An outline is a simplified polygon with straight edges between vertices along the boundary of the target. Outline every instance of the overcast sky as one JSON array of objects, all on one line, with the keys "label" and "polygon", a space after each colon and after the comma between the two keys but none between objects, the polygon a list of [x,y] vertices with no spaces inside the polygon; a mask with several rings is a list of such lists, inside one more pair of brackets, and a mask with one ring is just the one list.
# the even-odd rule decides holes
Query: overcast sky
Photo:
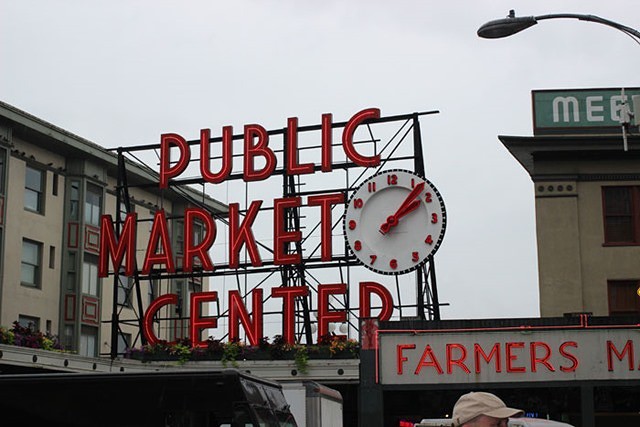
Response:
[{"label": "overcast sky", "polygon": [[0,99],[45,120],[106,147],[159,143],[160,133],[175,132],[196,140],[200,128],[220,129],[224,125],[262,124],[268,129],[285,127],[287,117],[297,116],[302,124],[317,124],[322,113],[331,112],[338,122],[367,107],[379,107],[383,116],[439,109],[441,114],[421,119],[428,177],[445,197],[449,219],[447,235],[436,257],[440,300],[451,305],[442,309],[443,319],[539,316],[533,185],[528,175],[500,143],[496,135],[532,135],[531,89],[639,86],[640,46],[619,31],[594,23],[565,20],[544,21],[533,28],[504,40],[480,40],[476,35],[477,27],[489,20],[504,17],[512,7],[520,16],[567,12],[597,15],[640,29],[640,3],[632,0],[520,1],[420,1],[416,0],[318,1],[59,1],[5,0],[0,3]]}]

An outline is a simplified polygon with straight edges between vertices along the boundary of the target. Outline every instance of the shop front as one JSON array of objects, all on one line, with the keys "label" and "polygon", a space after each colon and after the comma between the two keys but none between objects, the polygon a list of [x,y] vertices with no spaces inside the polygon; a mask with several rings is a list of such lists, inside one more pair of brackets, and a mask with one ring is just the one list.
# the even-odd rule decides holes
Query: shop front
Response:
[{"label": "shop front", "polygon": [[427,418],[450,418],[452,406],[461,394],[476,390],[490,391],[499,396],[509,405],[523,409],[529,417],[553,419],[584,427],[635,426],[640,422],[640,373],[639,367],[640,337],[639,318],[592,317],[585,315],[557,318],[468,320],[462,321],[385,322],[362,325],[365,333],[362,339],[360,391],[360,426],[403,426]]}]

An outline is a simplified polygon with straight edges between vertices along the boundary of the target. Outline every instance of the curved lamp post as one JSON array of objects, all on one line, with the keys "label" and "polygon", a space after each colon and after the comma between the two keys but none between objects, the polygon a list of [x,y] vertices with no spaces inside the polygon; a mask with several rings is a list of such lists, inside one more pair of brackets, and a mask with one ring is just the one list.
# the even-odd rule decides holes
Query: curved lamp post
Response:
[{"label": "curved lamp post", "polygon": [[[481,26],[477,31],[477,35],[482,38],[494,39],[507,37],[529,28],[538,23],[538,21],[550,19],[575,19],[602,24],[621,31],[637,43],[640,44],[640,32],[634,29],[610,20],[605,19],[594,15],[572,14],[569,13],[522,17],[515,17],[515,10],[510,10],[509,14],[506,18],[490,21]],[[623,142],[624,151],[628,150],[627,141],[627,128],[633,115],[630,110],[626,102],[624,102],[620,122],[622,126]],[[635,125],[640,125],[640,113],[636,113],[635,120]],[[640,97],[637,104],[640,108]],[[624,88],[621,93],[624,97]],[[636,101],[634,98],[634,106]],[[640,287],[638,291],[640,295]]]},{"label": "curved lamp post", "polygon": [[618,23],[593,15],[571,14],[569,13],[522,17],[515,17],[515,10],[510,10],[508,17],[503,19],[494,20],[486,23],[478,29],[477,34],[479,37],[492,39],[495,38],[501,38],[510,36],[537,24],[538,21],[550,19],[575,19],[602,24],[616,29],[624,33],[633,39],[636,43],[640,44],[640,32],[634,29]]}]

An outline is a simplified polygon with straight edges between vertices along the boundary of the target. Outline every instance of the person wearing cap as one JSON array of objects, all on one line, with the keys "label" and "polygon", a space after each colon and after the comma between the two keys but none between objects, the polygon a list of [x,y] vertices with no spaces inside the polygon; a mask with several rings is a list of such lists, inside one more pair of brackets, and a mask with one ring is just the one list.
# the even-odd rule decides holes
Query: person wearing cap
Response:
[{"label": "person wearing cap", "polygon": [[508,417],[518,417],[523,415],[524,411],[517,409],[507,407],[505,403],[499,398],[491,393],[483,392],[471,392],[461,396],[454,406],[452,415],[453,427],[506,427],[508,422]]}]

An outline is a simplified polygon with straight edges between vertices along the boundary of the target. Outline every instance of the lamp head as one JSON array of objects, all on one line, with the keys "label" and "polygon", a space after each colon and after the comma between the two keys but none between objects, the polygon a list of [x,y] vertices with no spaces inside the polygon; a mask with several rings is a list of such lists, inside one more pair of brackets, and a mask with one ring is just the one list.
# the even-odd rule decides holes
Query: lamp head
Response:
[{"label": "lamp head", "polygon": [[511,10],[508,17],[503,19],[494,20],[486,23],[478,29],[477,34],[479,37],[492,39],[495,38],[501,38],[510,36],[537,24],[536,18],[532,16],[526,17],[516,17],[514,10]]}]

